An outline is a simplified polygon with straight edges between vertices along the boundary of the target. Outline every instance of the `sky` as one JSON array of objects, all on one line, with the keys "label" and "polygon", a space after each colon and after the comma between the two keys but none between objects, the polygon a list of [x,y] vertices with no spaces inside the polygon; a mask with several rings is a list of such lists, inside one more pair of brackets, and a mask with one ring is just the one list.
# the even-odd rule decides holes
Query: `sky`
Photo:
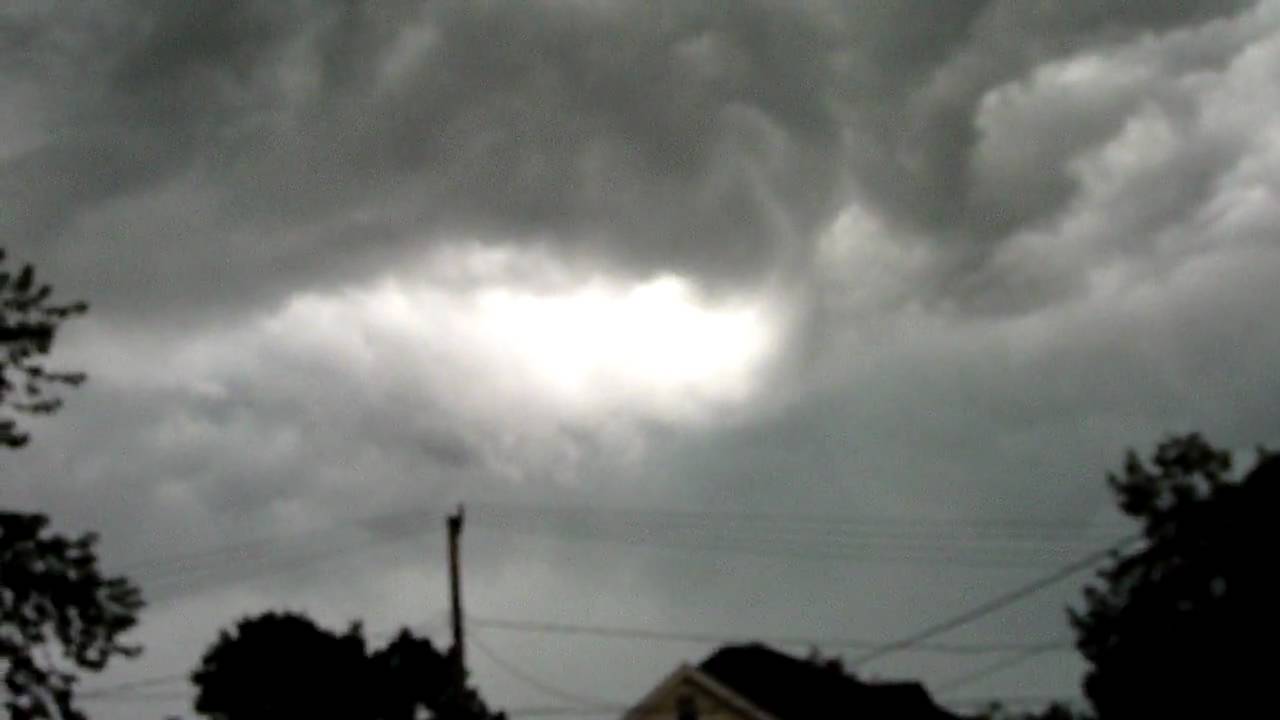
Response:
[{"label": "sky", "polygon": [[[372,635],[411,624],[447,644],[444,514],[466,502],[463,564],[473,677],[490,704],[511,709],[568,705],[568,697],[634,702],[680,662],[700,660],[715,643],[514,631],[481,619],[590,625],[731,636],[896,640],[1052,571],[1127,532],[1104,484],[1130,447],[1144,452],[1168,434],[1197,430],[1240,455],[1280,440],[1280,327],[1271,317],[1280,303],[1280,1],[1024,2],[409,1],[13,0],[0,7],[0,244],[90,311],[59,335],[55,363],[90,373],[59,415],[31,422],[32,445],[2,458],[4,505],[47,512],[63,532],[99,531],[104,566],[137,578],[150,602],[134,635],[147,652],[84,683],[90,689],[184,673],[234,619],[273,608],[306,611],[333,629],[359,619]],[[918,678],[960,703],[971,698],[1076,697],[1081,665],[1071,652],[1049,652],[967,684],[957,681],[1004,656],[909,651],[858,668],[864,678]],[[1069,639],[1065,607],[1080,596],[1083,574],[938,639],[954,643],[1024,643]],[[95,718],[165,717],[190,708],[181,680],[85,701]]]}]

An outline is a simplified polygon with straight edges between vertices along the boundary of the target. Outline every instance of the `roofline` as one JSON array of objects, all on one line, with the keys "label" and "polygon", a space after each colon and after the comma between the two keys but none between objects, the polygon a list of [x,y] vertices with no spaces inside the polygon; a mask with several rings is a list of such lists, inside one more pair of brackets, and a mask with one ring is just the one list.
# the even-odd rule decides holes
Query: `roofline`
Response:
[{"label": "roofline", "polygon": [[701,670],[686,663],[682,663],[659,684],[623,715],[623,720],[646,720],[647,713],[644,709],[654,703],[656,699],[677,685],[683,680],[689,680],[730,706],[740,711],[752,720],[778,720],[778,718],[758,707],[741,695]]}]

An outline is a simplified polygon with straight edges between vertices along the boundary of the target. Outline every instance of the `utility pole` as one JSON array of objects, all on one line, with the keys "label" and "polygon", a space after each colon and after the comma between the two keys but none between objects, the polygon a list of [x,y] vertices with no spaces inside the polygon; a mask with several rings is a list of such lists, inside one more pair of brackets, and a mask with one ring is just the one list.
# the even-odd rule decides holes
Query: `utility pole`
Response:
[{"label": "utility pole", "polygon": [[460,543],[464,517],[463,506],[460,504],[455,512],[447,517],[447,529],[451,598],[451,614],[453,645],[450,652],[460,678],[465,671],[464,650],[464,633],[461,588]]}]

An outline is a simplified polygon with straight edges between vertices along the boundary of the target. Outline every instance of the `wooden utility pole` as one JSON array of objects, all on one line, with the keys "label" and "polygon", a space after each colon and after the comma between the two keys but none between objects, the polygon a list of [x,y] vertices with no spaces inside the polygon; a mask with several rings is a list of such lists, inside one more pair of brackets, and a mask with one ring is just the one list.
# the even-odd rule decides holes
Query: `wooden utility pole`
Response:
[{"label": "wooden utility pole", "polygon": [[455,513],[447,517],[447,528],[451,597],[451,615],[453,642],[451,656],[460,675],[465,669],[464,650],[464,632],[461,588],[460,543],[464,517],[463,506],[459,505]]}]

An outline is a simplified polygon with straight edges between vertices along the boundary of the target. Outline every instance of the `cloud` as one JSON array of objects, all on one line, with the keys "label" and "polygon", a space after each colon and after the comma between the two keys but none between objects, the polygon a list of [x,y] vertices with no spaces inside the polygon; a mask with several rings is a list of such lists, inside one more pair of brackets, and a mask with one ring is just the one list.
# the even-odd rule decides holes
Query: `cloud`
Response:
[{"label": "cloud", "polygon": [[[114,408],[118,422],[98,414],[83,430],[91,440],[85,456],[103,454],[105,465],[81,470],[111,477],[102,485],[155,483],[141,490],[148,503],[183,502],[174,512],[224,513],[240,508],[326,517],[336,513],[338,498],[356,493],[361,507],[372,508],[398,493],[445,487],[451,492],[492,483],[577,484],[605,465],[625,467],[640,461],[647,432],[660,427],[692,429],[721,423],[746,409],[772,369],[778,324],[765,298],[744,297],[732,302],[701,296],[689,282],[670,276],[637,283],[596,274],[584,277],[528,249],[473,248],[450,248],[426,260],[403,281],[391,276],[367,285],[301,293],[251,318],[176,331],[92,318],[65,333],[61,356],[68,367],[93,367],[90,408]],[[381,485],[386,495],[364,493],[363,482]],[[126,477],[141,462],[147,480]]]},{"label": "cloud", "polygon": [[[5,503],[48,509],[61,527],[101,529],[113,563],[311,528],[361,514],[490,498],[546,505],[587,503],[965,519],[1045,517],[1106,527],[1114,521],[1102,479],[1128,446],[1146,448],[1165,432],[1196,428],[1242,451],[1280,433],[1271,360],[1280,350],[1268,309],[1276,305],[1280,6],[1275,3],[1018,3],[228,2],[123,2],[8,4],[3,12],[0,190],[6,246],[94,310],[60,336],[59,364],[91,373],[58,416],[37,421],[34,446],[6,459]],[[894,636],[1011,582],[1019,570],[753,559],[492,535],[468,536],[469,601],[498,614],[631,624]],[[439,555],[401,548],[349,566],[229,587],[216,572],[189,587],[157,585],[141,673],[186,662],[199,648],[163,649],[171,636],[196,643],[236,611],[301,601],[327,618],[409,619],[440,574]],[[635,673],[619,670],[615,648],[543,639],[515,645],[572,688],[583,678],[628,698],[696,648],[627,648]],[[1062,631],[1066,588],[971,633],[1048,637]],[[1075,664],[1061,658],[991,684],[1071,692]],[[937,679],[956,674],[953,659],[902,658],[884,671]],[[484,685],[506,698],[530,698],[489,666]],[[356,529],[333,545],[394,535],[384,527]],[[266,552],[287,567],[301,549]]]},{"label": "cloud", "polygon": [[[1072,140],[1043,143],[1056,132],[990,95],[1045,62],[1119,44],[1140,33],[1169,32],[1235,11],[1240,4],[1211,2],[1041,10],[1018,4],[965,2],[915,5],[838,4],[397,3],[365,7],[334,2],[165,4],[136,1],[95,7],[64,3],[10,11],[11,48],[4,62],[39,93],[44,143],[10,156],[0,168],[0,187],[21,199],[7,225],[109,308],[138,312],[286,293],[326,278],[352,280],[432,238],[554,241],[562,251],[644,277],[667,271],[718,284],[795,276],[810,260],[814,240],[857,186],[886,220],[978,263],[1010,233],[1051,217],[1071,197],[1070,151],[1108,129],[1103,113]],[[1021,169],[1009,164],[1029,144],[1060,149]],[[1112,117],[1125,107],[1120,88],[1108,102]]]}]

